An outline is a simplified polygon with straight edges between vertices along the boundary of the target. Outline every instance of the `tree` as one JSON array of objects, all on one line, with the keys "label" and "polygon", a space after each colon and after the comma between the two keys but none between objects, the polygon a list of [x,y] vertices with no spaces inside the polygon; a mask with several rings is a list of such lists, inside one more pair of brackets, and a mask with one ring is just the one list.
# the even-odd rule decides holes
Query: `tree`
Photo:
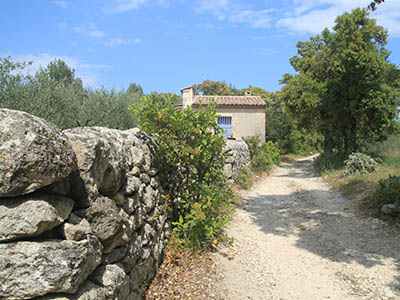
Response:
[{"label": "tree", "polygon": [[126,94],[130,95],[134,94],[139,96],[140,97],[144,96],[144,94],[143,90],[141,86],[135,83],[131,83],[128,88],[126,92]]},{"label": "tree", "polygon": [[240,95],[243,93],[239,90],[238,90],[231,85],[228,86],[226,82],[224,81],[213,81],[208,79],[199,84],[193,86],[194,92],[195,94],[210,95]]},{"label": "tree", "polygon": [[23,95],[22,90],[24,85],[26,81],[26,77],[22,73],[25,67],[33,63],[30,62],[26,63],[27,62],[20,63],[12,61],[11,56],[6,58],[0,58],[0,107],[12,109],[21,109],[23,100],[22,102]]},{"label": "tree", "polygon": [[384,3],[385,0],[375,0],[371,2],[368,7],[369,10],[374,11],[377,9],[377,5],[382,4],[380,3]]},{"label": "tree", "polygon": [[169,102],[173,104],[178,104],[182,103],[182,98],[179,96],[175,94],[171,93],[159,93],[154,91],[147,95],[147,96],[151,98],[153,100],[151,101],[162,103],[167,103]]},{"label": "tree", "polygon": [[128,106],[139,101],[142,92],[140,86],[136,86],[136,92],[127,93],[123,92],[117,93],[113,90],[109,91],[103,88],[96,90],[83,89],[81,79],[75,76],[74,70],[61,60],[51,61],[47,67],[42,68],[33,75],[25,75],[21,73],[27,63],[13,63],[11,58],[0,59],[0,107],[21,110],[45,119],[62,129],[80,126],[102,126],[112,128],[127,129],[132,127],[136,124],[132,119],[132,114],[129,110]]},{"label": "tree", "polygon": [[68,67],[68,65],[63,61],[59,59],[55,59],[47,65],[47,68],[43,71],[47,74],[50,79],[60,83],[71,84],[73,84],[75,80],[75,70]]},{"label": "tree", "polygon": [[399,95],[398,90],[400,74],[396,66],[388,62],[389,54],[385,47],[387,40],[387,32],[383,27],[376,25],[375,20],[368,17],[368,12],[364,9],[356,9],[349,13],[345,13],[337,18],[332,33],[327,28],[319,36],[311,37],[308,42],[298,42],[298,55],[291,58],[290,63],[298,73],[292,77],[285,76],[286,86],[282,88],[282,94],[287,106],[301,120],[310,126],[315,126],[324,135],[325,141],[324,147],[326,151],[336,150],[347,153],[363,150],[371,143],[384,140],[389,134],[395,130],[395,117],[397,109]]},{"label": "tree", "polygon": [[291,112],[287,108],[282,98],[282,93],[280,92],[271,93],[266,100],[267,105],[266,110],[266,139],[277,144],[283,154],[308,154],[311,152],[319,152],[323,139],[314,126],[310,126],[308,119],[303,120],[294,118]]}]

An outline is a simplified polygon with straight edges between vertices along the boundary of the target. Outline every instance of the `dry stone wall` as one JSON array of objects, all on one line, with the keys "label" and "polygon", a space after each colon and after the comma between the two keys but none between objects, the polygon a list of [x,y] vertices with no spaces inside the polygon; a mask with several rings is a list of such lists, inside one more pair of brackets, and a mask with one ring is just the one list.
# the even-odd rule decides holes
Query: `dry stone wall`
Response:
[{"label": "dry stone wall", "polygon": [[228,157],[225,162],[224,169],[224,174],[227,178],[232,180],[236,179],[240,169],[249,165],[250,163],[250,153],[247,145],[244,141],[238,140],[226,140],[225,146],[224,148],[224,152],[228,153]]},{"label": "dry stone wall", "polygon": [[84,127],[62,131],[46,121],[23,112],[0,109],[0,299],[100,299],[142,299],[146,285],[154,276],[169,233],[169,226],[155,159],[156,152],[155,145],[150,137],[137,129],[122,131],[97,127]]},{"label": "dry stone wall", "polygon": [[[163,192],[160,183],[161,174],[157,171],[156,160],[157,150],[152,138],[136,128],[124,131],[97,127],[82,127],[62,131],[46,121],[23,112],[0,108],[0,299],[34,299],[38,300],[63,299],[95,300],[116,299],[143,299],[146,286],[154,276],[170,231],[166,204],[161,196]],[[223,170],[230,179],[236,178],[238,170],[249,163],[249,152],[245,142],[228,140],[224,151],[230,154]]]}]

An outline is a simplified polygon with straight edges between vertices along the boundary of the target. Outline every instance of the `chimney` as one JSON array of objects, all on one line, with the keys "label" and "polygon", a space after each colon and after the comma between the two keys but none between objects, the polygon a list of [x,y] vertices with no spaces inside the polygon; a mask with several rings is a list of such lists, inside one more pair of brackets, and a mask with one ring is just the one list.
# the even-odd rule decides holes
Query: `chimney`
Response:
[{"label": "chimney", "polygon": [[183,101],[183,108],[185,108],[192,105],[194,101],[194,94],[192,86],[187,87],[181,89],[181,90]]}]

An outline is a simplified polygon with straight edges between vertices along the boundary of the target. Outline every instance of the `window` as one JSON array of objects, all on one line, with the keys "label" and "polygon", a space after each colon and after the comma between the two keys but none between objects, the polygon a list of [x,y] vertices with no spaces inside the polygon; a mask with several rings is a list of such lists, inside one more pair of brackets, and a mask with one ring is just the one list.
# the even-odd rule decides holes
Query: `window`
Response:
[{"label": "window", "polygon": [[223,134],[224,138],[231,138],[232,136],[232,117],[218,117],[218,125],[224,130]]}]

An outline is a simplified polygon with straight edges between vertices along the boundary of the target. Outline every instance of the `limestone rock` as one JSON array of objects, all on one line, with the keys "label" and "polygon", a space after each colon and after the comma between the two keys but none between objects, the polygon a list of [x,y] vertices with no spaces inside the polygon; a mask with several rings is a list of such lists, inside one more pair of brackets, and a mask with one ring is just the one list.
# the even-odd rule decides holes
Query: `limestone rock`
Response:
[{"label": "limestone rock", "polygon": [[129,278],[126,274],[124,270],[120,265],[116,264],[110,264],[106,265],[102,265],[97,268],[90,277],[91,280],[97,284],[105,288],[106,294],[109,299],[119,299],[123,300],[127,299],[129,292]]},{"label": "limestone rock", "polygon": [[125,241],[122,239],[124,231],[123,224],[123,220],[119,213],[119,209],[113,200],[109,198],[105,197],[99,197],[86,211],[86,217],[90,224],[93,233],[97,236],[104,246],[104,252],[109,253],[116,247],[124,245]]},{"label": "limestone rock", "polygon": [[[125,174],[132,172],[137,173],[138,168],[146,163],[146,159],[150,154],[143,143],[138,137],[146,134],[134,129],[123,131],[99,127],[81,127],[63,131],[70,140],[77,157],[79,171],[87,193],[90,202],[94,201],[99,194],[112,197],[119,191],[126,178]],[[146,142],[153,143],[148,136]]]},{"label": "limestone rock", "polygon": [[141,180],[138,178],[140,177],[132,176],[127,176],[126,182],[122,189],[122,193],[125,195],[131,195],[135,192],[138,191],[141,185]]},{"label": "limestone rock", "polygon": [[40,188],[61,180],[68,176],[72,171],[76,169],[76,159],[75,154],[67,137],[58,128],[42,119],[24,112],[5,109],[0,109],[0,197],[11,197],[18,196],[30,193]]},{"label": "limestone rock", "polygon": [[386,204],[382,206],[381,211],[383,213],[387,215],[396,216],[394,215],[400,214],[400,207],[399,207],[394,204]]},{"label": "limestone rock", "polygon": [[232,178],[233,176],[233,172],[232,168],[233,169],[231,164],[225,164],[223,168],[223,174],[228,178]]},{"label": "limestone rock", "polygon": [[73,295],[69,295],[64,293],[58,293],[50,294],[40,297],[35,298],[35,300],[105,300],[107,299],[104,288],[101,287],[88,280],[79,288],[77,293]]},{"label": "limestone rock", "polygon": [[135,267],[132,271],[131,273],[130,288],[132,291],[137,290],[142,286],[146,284],[146,282],[151,280],[155,275],[156,269],[155,260],[151,257],[150,256],[147,260],[139,264],[135,265]]},{"label": "limestone rock", "polygon": [[61,224],[67,219],[71,212],[74,204],[73,200],[62,196],[46,195],[30,195],[13,198],[5,198],[0,200],[0,241],[6,241],[24,238],[25,237],[36,236],[46,231],[48,231]]},{"label": "limestone rock", "polygon": [[118,206],[122,206],[125,202],[125,197],[120,193],[116,193],[112,198]]},{"label": "limestone rock", "polygon": [[92,233],[89,222],[85,219],[81,218],[74,214],[71,214],[71,215],[68,220],[68,222],[64,223],[62,227],[62,231],[64,235],[67,240],[73,240],[78,241],[84,239],[87,235],[92,234]]},{"label": "limestone rock", "polygon": [[149,175],[145,173],[142,173],[140,176],[140,178],[141,182],[145,184],[149,184],[151,179]]},{"label": "limestone rock", "polygon": [[120,247],[113,249],[113,251],[112,252],[108,254],[104,254],[102,258],[102,264],[111,264],[119,261],[123,259],[127,252],[127,247]]},{"label": "limestone rock", "polygon": [[247,145],[244,141],[236,140],[227,140],[223,151],[229,154],[229,155],[225,162],[224,174],[226,175],[228,179],[235,179],[238,174],[239,170],[243,167],[250,165],[250,153]]},{"label": "limestone rock", "polygon": [[146,213],[149,213],[157,204],[160,199],[160,193],[156,190],[150,186],[148,186],[145,188],[145,192],[143,196],[143,203]]},{"label": "limestone rock", "polygon": [[88,239],[79,242],[71,241],[24,242],[20,242],[0,244],[0,298],[15,299],[28,299],[50,293],[73,293],[77,292],[78,288],[101,262],[102,247],[97,238],[89,235]]}]

